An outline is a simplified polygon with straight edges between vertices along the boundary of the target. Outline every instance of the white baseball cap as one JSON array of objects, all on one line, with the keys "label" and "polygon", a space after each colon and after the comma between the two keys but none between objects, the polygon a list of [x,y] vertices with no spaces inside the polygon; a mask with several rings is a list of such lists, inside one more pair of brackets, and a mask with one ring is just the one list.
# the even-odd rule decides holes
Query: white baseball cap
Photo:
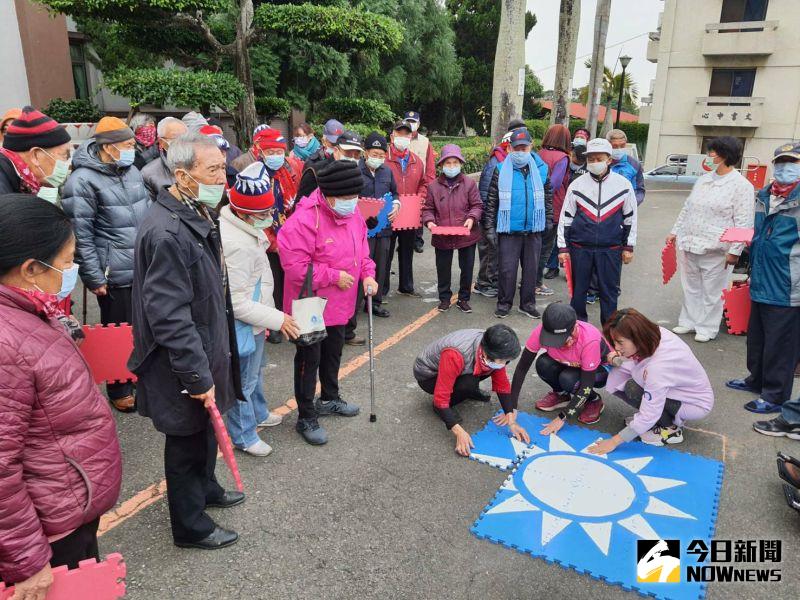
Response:
[{"label": "white baseball cap", "polygon": [[589,141],[586,147],[585,154],[598,153],[604,153],[610,156],[612,155],[612,148],[611,143],[607,140],[603,138],[596,138]]}]

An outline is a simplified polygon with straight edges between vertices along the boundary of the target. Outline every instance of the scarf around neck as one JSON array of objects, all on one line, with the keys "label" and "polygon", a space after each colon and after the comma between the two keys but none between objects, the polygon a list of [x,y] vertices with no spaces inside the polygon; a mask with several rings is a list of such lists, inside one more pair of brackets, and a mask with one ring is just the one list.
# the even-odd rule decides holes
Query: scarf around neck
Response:
[{"label": "scarf around neck", "polygon": [[[497,233],[509,233],[511,226],[511,208],[514,172],[516,169],[510,156],[501,163],[498,184],[499,200],[497,228]],[[525,183],[528,187],[529,194],[534,199],[532,232],[544,231],[545,225],[544,186],[539,171],[532,154],[528,154],[527,166],[530,174]]]},{"label": "scarf around neck", "polygon": [[293,151],[296,156],[305,162],[310,156],[318,151],[321,145],[317,138],[312,136],[311,141],[304,148],[296,145],[293,147]]},{"label": "scarf around neck", "polygon": [[800,180],[787,184],[781,184],[776,181],[773,182],[770,189],[770,195],[785,198],[787,198],[792,192],[800,183]]},{"label": "scarf around neck", "polygon": [[21,192],[28,192],[35,195],[39,192],[41,186],[26,162],[15,152],[0,147],[0,153],[8,159],[12,164],[21,181]]}]

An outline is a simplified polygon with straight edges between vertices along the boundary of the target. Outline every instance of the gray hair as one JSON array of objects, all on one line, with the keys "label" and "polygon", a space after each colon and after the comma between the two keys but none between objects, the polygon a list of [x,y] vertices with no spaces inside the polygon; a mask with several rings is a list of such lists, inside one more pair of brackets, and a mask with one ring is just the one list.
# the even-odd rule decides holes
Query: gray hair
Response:
[{"label": "gray hair", "polygon": [[182,169],[188,171],[192,169],[196,162],[197,156],[197,149],[204,147],[213,149],[219,151],[216,141],[211,137],[195,132],[190,132],[174,140],[170,145],[167,154],[166,162],[169,169],[174,174],[177,169]]},{"label": "gray hair", "polygon": [[131,130],[135,131],[138,128],[149,123],[154,124],[155,126],[156,121],[154,117],[147,113],[137,113],[131,118],[129,126]]},{"label": "gray hair", "polygon": [[606,137],[607,141],[611,141],[615,139],[624,139],[627,143],[627,135],[623,130],[619,129],[613,129],[607,133]]},{"label": "gray hair", "polygon": [[157,129],[157,133],[158,137],[163,138],[165,133],[168,126],[172,124],[178,124],[184,126],[186,125],[181,120],[171,116],[169,116],[162,119],[158,122]]}]

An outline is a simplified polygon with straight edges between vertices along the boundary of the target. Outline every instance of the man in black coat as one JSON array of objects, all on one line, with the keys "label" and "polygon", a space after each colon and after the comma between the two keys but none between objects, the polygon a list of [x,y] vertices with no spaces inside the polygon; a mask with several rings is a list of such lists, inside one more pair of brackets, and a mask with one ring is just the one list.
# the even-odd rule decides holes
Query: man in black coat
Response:
[{"label": "man in black coat", "polygon": [[156,429],[165,434],[165,470],[173,539],[178,547],[221,548],[237,542],[238,534],[218,526],[205,512],[207,506],[227,507],[242,503],[245,494],[223,490],[214,477],[217,443],[205,408],[215,402],[222,414],[242,396],[232,310],[217,221],[213,208],[222,198],[226,161],[212,138],[190,133],[171,144],[166,159],[177,183],[161,190],[140,227],[136,241],[133,292],[134,350],[128,366],[138,377],[138,413],[151,418]]}]

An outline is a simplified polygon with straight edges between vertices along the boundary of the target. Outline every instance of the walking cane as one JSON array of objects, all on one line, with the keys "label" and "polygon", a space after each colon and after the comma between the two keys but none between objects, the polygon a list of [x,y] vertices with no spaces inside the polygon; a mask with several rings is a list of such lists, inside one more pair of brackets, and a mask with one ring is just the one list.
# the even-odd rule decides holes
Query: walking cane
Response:
[{"label": "walking cane", "polygon": [[82,313],[83,319],[82,324],[87,324],[87,289],[84,284],[82,295]]},{"label": "walking cane", "polygon": [[368,331],[369,370],[370,374],[370,413],[369,422],[376,422],[376,416],[374,407],[375,393],[374,368],[373,328],[372,297],[372,287],[368,285],[367,292]]}]

